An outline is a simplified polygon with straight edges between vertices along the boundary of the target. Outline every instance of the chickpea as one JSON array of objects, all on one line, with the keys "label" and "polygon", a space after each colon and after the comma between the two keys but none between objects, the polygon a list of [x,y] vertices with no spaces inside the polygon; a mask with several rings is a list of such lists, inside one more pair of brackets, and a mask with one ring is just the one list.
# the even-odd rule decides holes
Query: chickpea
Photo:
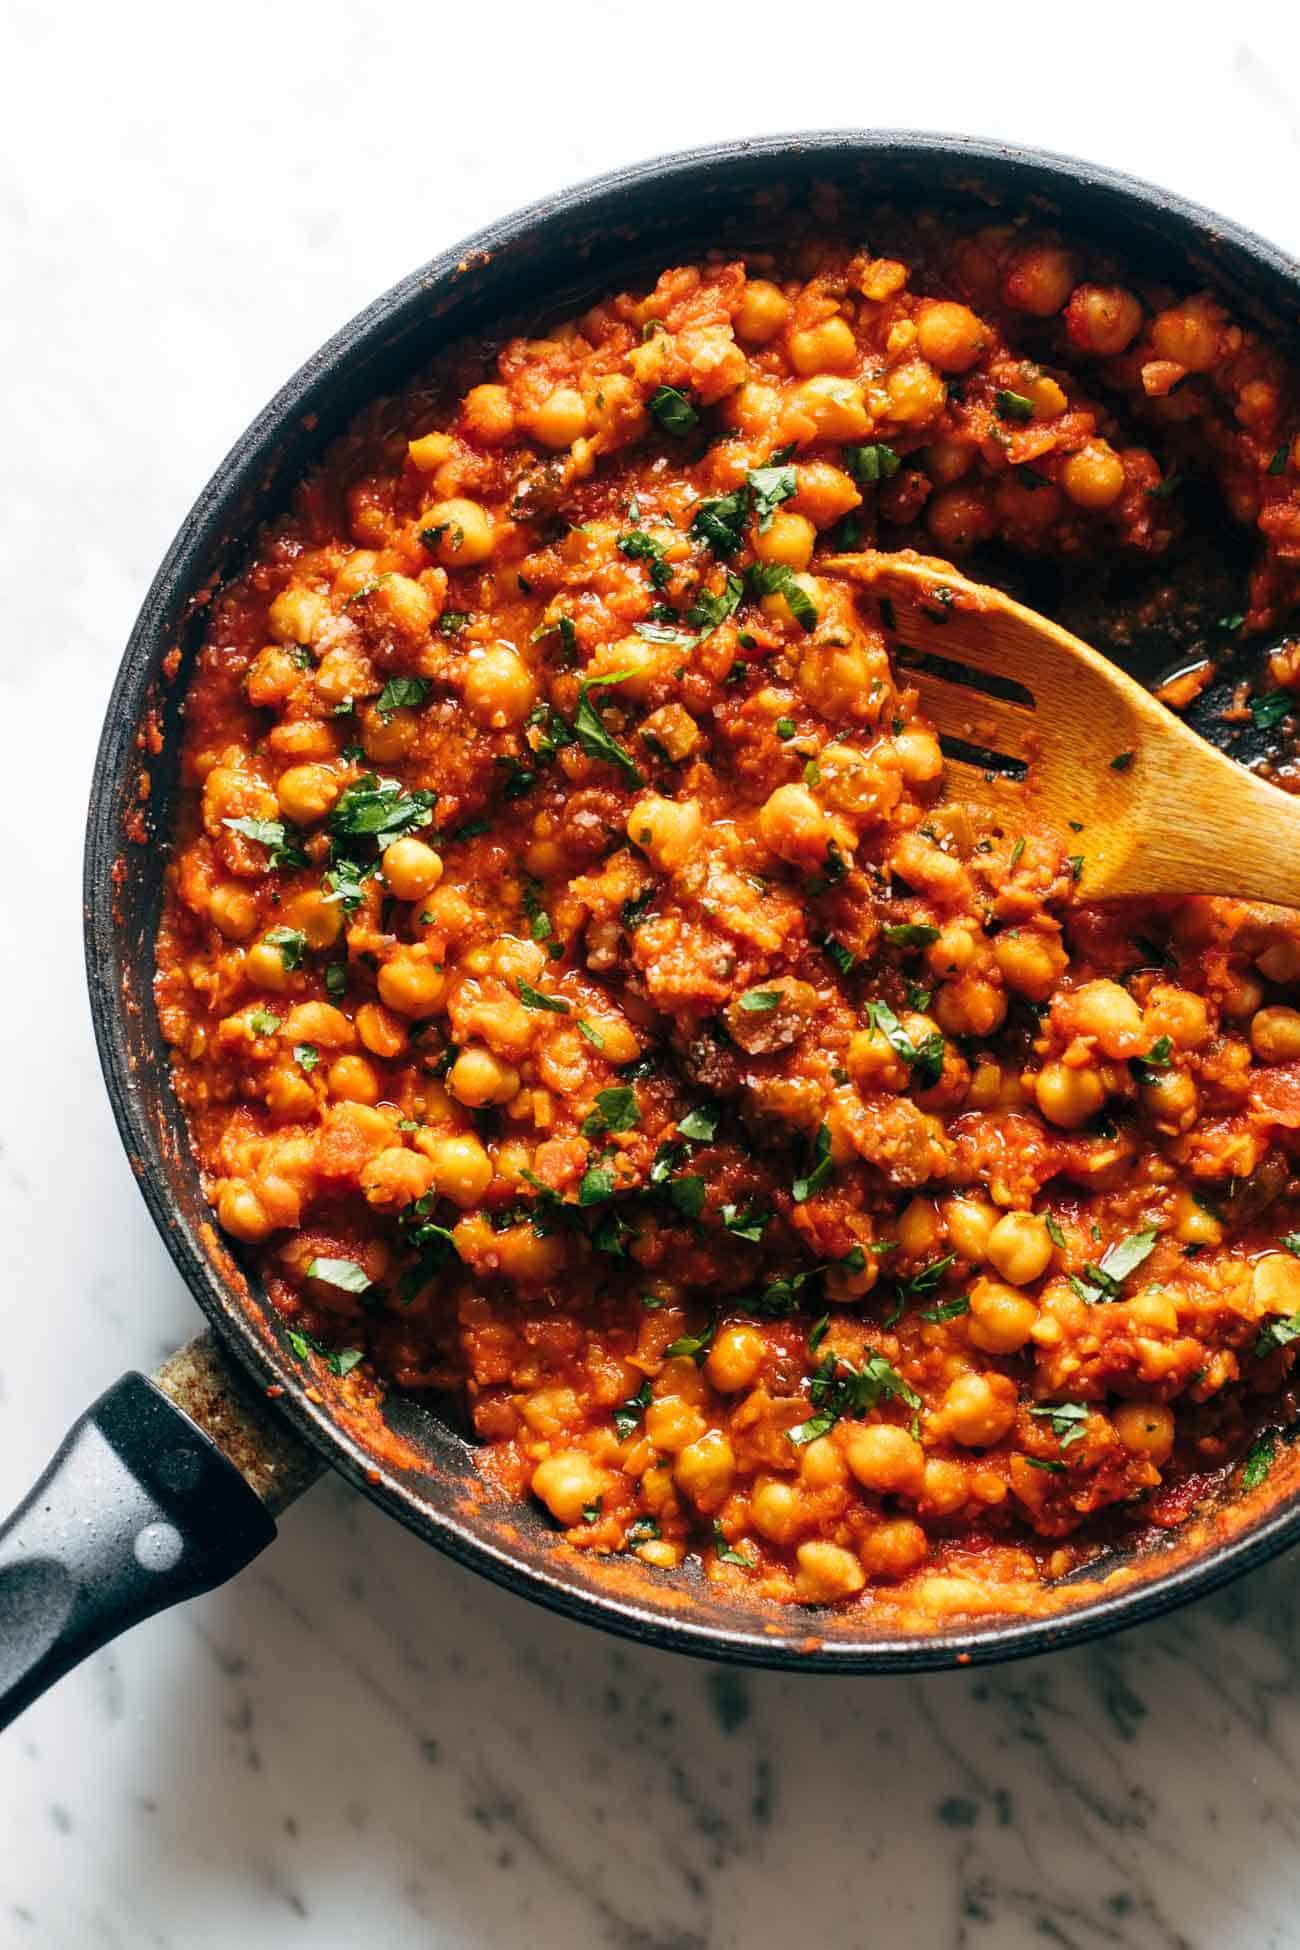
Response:
[{"label": "chickpea", "polygon": [[1066,461],[1060,476],[1060,484],[1070,501],[1086,510],[1100,510],[1111,506],[1123,491],[1125,483],[1124,466],[1119,456],[1106,441],[1094,439],[1088,441]]},{"label": "chickpea", "polygon": [[230,940],[239,941],[246,940],[256,928],[259,916],[257,902],[252,895],[236,884],[224,883],[213,888],[208,901],[209,917],[222,935]]},{"label": "chickpea", "polygon": [[769,342],[783,327],[789,315],[789,303],[777,285],[765,279],[754,279],[747,282],[741,304],[733,320],[736,335],[746,344],[759,345]]},{"label": "chickpea", "polygon": [[435,471],[449,459],[455,450],[455,444],[451,436],[444,431],[433,431],[409,441],[407,449],[408,459],[420,472],[431,473]]},{"label": "chickpea", "polygon": [[1252,1295],[1258,1315],[1279,1314],[1289,1315],[1300,1311],[1300,1261],[1288,1253],[1268,1253],[1255,1262],[1252,1274]]},{"label": "chickpea", "polygon": [[1175,1437],[1175,1423],[1173,1413],[1166,1405],[1153,1402],[1127,1401],[1116,1405],[1112,1419],[1121,1443],[1131,1453],[1157,1465],[1167,1461],[1172,1451]]},{"label": "chickpea", "polygon": [[[1133,1319],[1145,1332],[1177,1333],[1179,1324],[1177,1306],[1173,1297],[1162,1287],[1152,1284],[1130,1302],[1130,1312]],[[1300,1294],[1296,1302],[1300,1305]]]},{"label": "chickpea", "polygon": [[508,1103],[518,1094],[520,1087],[519,1073],[513,1066],[499,1058],[483,1045],[470,1045],[460,1052],[447,1077],[447,1089],[457,1101],[472,1108]]},{"label": "chickpea", "polygon": [[314,950],[322,950],[336,943],[343,931],[344,917],[340,903],[329,899],[318,889],[308,889],[292,897],[283,908],[284,924],[304,934],[308,947]]},{"label": "chickpea", "polygon": [[1262,1005],[1264,993],[1263,986],[1254,976],[1244,971],[1229,970],[1220,997],[1220,1004],[1223,1014],[1235,1021],[1253,1015]]},{"label": "chickpea", "polygon": [[433,1183],[433,1167],[425,1156],[396,1144],[383,1150],[363,1167],[360,1179],[361,1190],[370,1206],[383,1211],[401,1211],[426,1195]]},{"label": "chickpea", "polygon": [[1266,979],[1276,984],[1287,985],[1300,982],[1300,941],[1289,937],[1272,944],[1255,957],[1255,965]]},{"label": "chickpea", "polygon": [[907,781],[913,785],[931,784],[943,775],[943,757],[938,741],[930,732],[919,726],[909,726],[896,735],[893,742],[900,770]]},{"label": "chickpea", "polygon": [[357,1055],[342,1055],[329,1068],[327,1080],[331,1095],[336,1099],[368,1105],[377,1104],[380,1094],[379,1080],[373,1067],[364,1057]]},{"label": "chickpea", "polygon": [[922,1525],[908,1519],[899,1518],[882,1523],[869,1533],[861,1548],[861,1560],[868,1574],[879,1578],[902,1577],[922,1563],[928,1555],[930,1545]]},{"label": "chickpea", "polygon": [[1106,1095],[1104,1083],[1096,1069],[1071,1067],[1057,1060],[1044,1065],[1034,1080],[1034,1093],[1039,1110],[1051,1122],[1064,1129],[1078,1129],[1102,1108]]},{"label": "chickpea", "polygon": [[925,450],[925,465],[932,480],[940,487],[952,485],[968,473],[975,460],[976,448],[969,440],[958,438],[942,438],[931,442]]},{"label": "chickpea", "polygon": [[512,646],[503,642],[471,652],[463,671],[463,691],[466,709],[477,724],[487,729],[501,729],[521,723],[536,702],[536,688],[532,674]]},{"label": "chickpea", "polygon": [[750,1518],[755,1528],[770,1541],[782,1545],[790,1542],[804,1525],[799,1492],[794,1485],[779,1479],[759,1477],[750,1497]]},{"label": "chickpea", "polygon": [[1002,1439],[1010,1430],[1015,1420],[1016,1406],[1016,1385],[1001,1374],[966,1374],[955,1379],[945,1392],[940,1411],[947,1432],[953,1440],[965,1447],[988,1447]]},{"label": "chickpea", "polygon": [[1142,323],[1142,308],[1136,297],[1124,287],[1081,284],[1072,293],[1067,310],[1067,326],[1072,341],[1083,350],[1102,357],[1115,357],[1127,349],[1137,335]]},{"label": "chickpea", "polygon": [[839,1449],[829,1437],[823,1436],[814,1439],[802,1448],[800,1462],[800,1483],[814,1490],[840,1486],[846,1481],[848,1473]]},{"label": "chickpea", "polygon": [[[875,716],[875,680],[882,672],[870,648],[861,642],[815,644],[809,647],[800,662],[797,674],[798,689],[813,709],[829,721],[847,718],[867,723]],[[879,783],[881,776],[881,765],[873,763],[872,769]],[[888,802],[889,808],[897,801],[896,790]],[[873,762],[881,755],[874,753],[869,756]]]},{"label": "chickpea", "polygon": [[278,994],[286,991],[290,984],[290,972],[286,967],[283,955],[277,945],[264,940],[255,943],[244,958],[244,971],[247,979],[258,988]]},{"label": "chickpea", "polygon": [[332,1004],[314,1000],[297,1004],[289,1013],[282,1026],[285,1042],[305,1041],[326,1049],[350,1049],[357,1039],[354,1025],[344,1013]]},{"label": "chickpea", "polygon": [[384,1004],[401,1017],[424,1018],[437,1014],[446,992],[447,982],[446,972],[418,947],[401,949],[379,968],[377,982],[380,997]]},{"label": "chickpea", "polygon": [[802,515],[779,509],[772,517],[767,529],[755,533],[753,545],[756,556],[764,562],[785,564],[796,570],[806,569],[812,557],[816,539],[816,531],[811,521]]},{"label": "chickpea", "polygon": [[797,1570],[795,1582],[796,1597],[802,1603],[825,1604],[854,1595],[865,1587],[866,1575],[858,1558],[845,1548],[824,1540],[808,1540],[796,1550]]},{"label": "chickpea", "polygon": [[278,803],[286,818],[299,825],[313,824],[324,818],[342,791],[342,780],[323,764],[305,764],[288,768],[279,778],[276,789]]},{"label": "chickpea", "polygon": [[434,504],[423,511],[420,521],[421,533],[437,533],[437,540],[427,544],[444,567],[455,569],[476,566],[489,558],[495,545],[495,531],[491,516],[480,504],[465,498],[451,498]]},{"label": "chickpea", "polygon": [[995,961],[1008,987],[1034,1001],[1047,1001],[1064,973],[1068,959],[1058,934],[1039,930],[1012,928],[995,937],[993,948]]},{"label": "chickpea", "polygon": [[813,425],[813,433],[807,438],[838,442],[864,439],[870,429],[871,421],[861,387],[855,382],[833,374],[818,374],[801,382],[790,396],[790,404]]},{"label": "chickpea", "polygon": [[393,1013],[379,1004],[365,1003],[356,1010],[355,1027],[363,1046],[373,1054],[390,1060],[399,1056],[406,1047],[407,1033],[405,1024]]},{"label": "chickpea", "polygon": [[1121,1060],[1134,1053],[1143,1040],[1142,1014],[1136,1002],[1120,984],[1104,979],[1088,981],[1070,994],[1067,1005],[1070,1019],[1079,1034],[1092,1037],[1107,1056]]},{"label": "chickpea", "polygon": [[887,1089],[895,1092],[904,1090],[909,1074],[906,1066],[878,1027],[873,1026],[854,1033],[846,1053],[845,1064],[853,1081],[867,1090]]},{"label": "chickpea", "polygon": [[421,1147],[433,1167],[435,1187],[440,1195],[447,1198],[463,1210],[473,1207],[486,1191],[493,1177],[492,1165],[484,1146],[474,1133],[419,1134],[423,1139]]},{"label": "chickpea", "polygon": [[284,1067],[273,1071],[267,1084],[266,1099],[268,1108],[276,1119],[283,1122],[301,1121],[312,1116],[316,1108],[316,1095],[306,1077],[296,1068]]},{"label": "chickpea", "polygon": [[1198,1094],[1193,1079],[1184,1071],[1170,1070],[1165,1072],[1149,1074],[1140,1087],[1140,1100],[1144,1110],[1163,1131],[1179,1132],[1189,1129],[1194,1122],[1198,1106]]},{"label": "chickpea", "polygon": [[762,1366],[766,1355],[766,1345],[763,1335],[757,1328],[742,1324],[734,1324],[722,1328],[715,1337],[705,1361],[704,1370],[711,1384],[722,1393],[734,1393],[745,1389],[755,1378]]},{"label": "chickpea", "polygon": [[940,977],[959,974],[969,968],[974,960],[976,951],[975,939],[967,923],[953,922],[944,927],[935,941],[926,949],[926,959],[931,972]]},{"label": "chickpea", "polygon": [[854,508],[861,505],[863,497],[851,478],[844,470],[824,461],[803,462],[796,470],[797,492],[788,505],[788,510],[807,517],[818,530],[829,527]]},{"label": "chickpea", "polygon": [[715,1427],[679,1451],[673,1473],[678,1486],[705,1512],[718,1508],[730,1493],[736,1465],[735,1454],[725,1433]]},{"label": "chickpea", "polygon": [[1017,1287],[1037,1280],[1046,1270],[1051,1260],[1053,1248],[1044,1220],[1035,1214],[1023,1212],[1008,1212],[999,1219],[989,1235],[987,1251],[990,1262],[1002,1277]]},{"label": "chickpea", "polygon": [[302,587],[291,585],[280,593],[271,603],[267,614],[271,632],[281,643],[310,644],[329,619],[330,609],[326,597]]},{"label": "chickpea", "polygon": [[665,1453],[677,1454],[704,1436],[707,1426],[706,1419],[692,1403],[677,1395],[667,1395],[652,1401],[646,1410],[644,1424],[646,1436],[655,1449]]},{"label": "chickpea", "polygon": [[259,1243],[267,1238],[275,1228],[270,1215],[250,1185],[242,1179],[228,1179],[222,1184],[217,1203],[218,1217],[222,1228],[244,1243]]},{"label": "chickpea", "polygon": [[525,428],[541,445],[553,450],[567,448],[587,431],[587,409],[581,393],[571,387],[563,386],[555,389],[538,405],[522,417]]},{"label": "chickpea", "polygon": [[1205,298],[1193,298],[1183,304],[1157,314],[1152,323],[1151,331],[1153,348],[1158,358],[1177,363],[1194,372],[1206,372],[1212,369],[1218,356],[1219,330],[1209,303]]},{"label": "chickpea", "polygon": [[995,523],[994,512],[988,496],[980,485],[959,484],[943,490],[931,500],[926,511],[926,525],[935,542],[948,551],[961,552],[992,535]]},{"label": "chickpea", "polygon": [[939,988],[932,1005],[934,1017],[946,1036],[985,1036],[991,1034],[1005,1019],[1008,1004],[1005,991],[979,973],[969,972],[944,982]]},{"label": "chickpea", "polygon": [[1273,1064],[1293,1061],[1300,1057],[1300,1011],[1277,1004],[1260,1009],[1253,1015],[1250,1025],[1250,1040],[1255,1053],[1262,1062]]},{"label": "chickpea", "polygon": [[582,1522],[584,1510],[598,1504],[610,1485],[610,1477],[582,1449],[556,1452],[538,1464],[531,1478],[531,1491],[545,1504],[556,1521],[568,1529]]},{"label": "chickpea", "polygon": [[800,376],[847,371],[855,364],[857,349],[852,328],[842,316],[834,316],[815,326],[791,334],[789,341],[789,356],[794,369]]},{"label": "chickpea", "polygon": [[987,1200],[977,1197],[957,1196],[946,1201],[943,1208],[949,1242],[962,1258],[975,1262],[981,1261],[987,1256],[988,1242],[996,1220],[995,1210]]},{"label": "chickpea", "polygon": [[940,1517],[951,1515],[967,1502],[966,1475],[963,1466],[955,1460],[932,1456],[926,1460],[922,1492],[923,1505],[927,1513]]},{"label": "chickpea", "polygon": [[515,419],[509,393],[505,387],[497,384],[485,383],[471,388],[465,397],[462,408],[467,428],[472,437],[487,445],[496,445],[510,439],[515,430]]},{"label": "chickpea", "polygon": [[1061,310],[1067,302],[1074,282],[1071,258],[1063,248],[1047,245],[1028,245],[1014,251],[1009,258],[1002,285],[1004,301],[1012,308],[1042,318],[1050,317]]},{"label": "chickpea", "polygon": [[408,707],[399,707],[389,714],[380,713],[376,706],[366,706],[360,714],[360,741],[367,757],[373,761],[386,764],[398,761],[409,753],[415,741],[417,729],[416,713]]},{"label": "chickpea", "polygon": [[440,879],[443,871],[443,861],[434,849],[417,838],[406,836],[393,841],[384,851],[382,858],[384,880],[390,892],[399,900],[416,901],[428,894]]},{"label": "chickpea", "polygon": [[914,360],[894,368],[888,375],[885,383],[890,417],[903,426],[917,426],[932,420],[942,411],[947,399],[947,388],[930,365],[921,360]]},{"label": "chickpea", "polygon": [[990,1354],[1014,1354],[1028,1342],[1037,1318],[1037,1306],[1028,1296],[997,1280],[982,1278],[975,1282],[971,1290],[967,1334],[971,1344]]},{"label": "chickpea", "polygon": [[914,1197],[904,1209],[898,1220],[897,1235],[900,1250],[909,1258],[922,1259],[932,1254],[939,1245],[943,1236],[943,1225],[935,1206],[929,1199]]},{"label": "chickpea", "polygon": [[776,789],[765,802],[758,815],[759,836],[774,854],[794,864],[821,863],[826,859],[831,843],[838,845],[842,853],[852,853],[853,832],[842,821],[826,815],[808,788],[799,784],[787,784]]},{"label": "chickpea", "polygon": [[974,312],[961,303],[942,301],[927,305],[920,315],[917,327],[917,344],[922,356],[942,372],[965,373],[977,362],[986,341],[985,327]]},{"label": "chickpea", "polygon": [[844,1444],[845,1456],[853,1476],[866,1488],[880,1494],[919,1495],[924,1481],[925,1455],[920,1443],[903,1427],[885,1423],[852,1426]]},{"label": "chickpea", "polygon": [[694,799],[675,801],[651,794],[637,801],[626,816],[626,831],[632,840],[661,871],[670,872],[681,866],[697,844],[703,832],[703,815],[699,802]]}]

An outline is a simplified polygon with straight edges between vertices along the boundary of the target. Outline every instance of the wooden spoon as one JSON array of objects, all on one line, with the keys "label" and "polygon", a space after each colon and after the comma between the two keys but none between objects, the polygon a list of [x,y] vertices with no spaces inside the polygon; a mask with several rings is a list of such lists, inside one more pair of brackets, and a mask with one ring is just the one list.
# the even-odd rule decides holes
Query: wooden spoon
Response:
[{"label": "wooden spoon", "polygon": [[941,737],[952,796],[990,809],[1009,830],[1037,817],[1075,842],[1080,893],[1087,898],[1217,894],[1300,906],[1300,802],[1217,751],[1099,652],[998,590],[969,582],[945,564],[911,554],[867,553],[830,557],[817,568],[856,580],[876,598],[896,663],[918,690],[922,710]]}]

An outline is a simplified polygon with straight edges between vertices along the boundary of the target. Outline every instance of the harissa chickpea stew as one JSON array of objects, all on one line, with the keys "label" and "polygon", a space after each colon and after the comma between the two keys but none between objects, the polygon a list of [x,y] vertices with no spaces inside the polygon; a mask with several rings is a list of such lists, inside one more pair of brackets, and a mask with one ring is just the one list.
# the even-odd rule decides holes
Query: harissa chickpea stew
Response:
[{"label": "harissa chickpea stew", "polygon": [[[944,757],[894,656],[889,603],[819,565],[844,548],[919,549],[1031,595],[1105,647],[1212,640],[1164,692],[1186,706],[1216,683],[1219,653],[1263,644],[1261,686],[1228,704],[1258,732],[1282,728],[1300,681],[1300,645],[1284,635],[1300,577],[1300,386],[1277,348],[1204,289],[1157,286],[1079,241],[1023,224],[880,211],[847,239],[807,229],[774,248],[676,264],[537,336],[460,347],[400,396],[376,401],[332,448],[210,608],[185,704],[184,799],[157,948],[156,1000],[195,1150],[219,1223],[257,1269],[297,1359],[362,1403],[414,1390],[461,1422],[494,1495],[536,1501],[571,1549],[703,1574],[725,1595],[902,1612],[922,1625],[1019,1608],[1136,1532],[1174,1531],[1214,1493],[1254,1488],[1283,1456],[1300,1322],[1300,917],[1223,900],[1083,906],[1074,893],[1088,825],[998,824],[944,792]],[[1217,546],[1194,539],[1207,507]]]}]

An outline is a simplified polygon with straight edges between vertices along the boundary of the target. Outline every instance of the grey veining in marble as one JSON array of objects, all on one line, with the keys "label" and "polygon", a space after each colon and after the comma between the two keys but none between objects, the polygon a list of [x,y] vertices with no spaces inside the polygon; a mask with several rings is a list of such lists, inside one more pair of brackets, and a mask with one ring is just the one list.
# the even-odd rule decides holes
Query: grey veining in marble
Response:
[{"label": "grey veining in marble", "polygon": [[[127,1365],[149,1365],[193,1329],[193,1311],[145,1217],[101,1097],[79,971],[79,853],[89,764],[117,653],[156,560],[211,466],[274,387],[337,323],[419,260],[502,209],[623,159],[747,129],[875,123],[973,130],[1090,154],[1174,184],[1300,250],[1300,23],[1274,0],[1217,20],[1099,0],[1082,15],[1025,3],[809,12],[795,52],[775,51],[792,14],[767,0],[744,9],[580,0],[557,12],[231,1],[219,10],[9,0],[0,135],[0,353],[6,378],[0,458],[0,711],[0,1200],[7,1272],[0,1354],[0,1500],[16,1498],[80,1406]],[[279,1544],[236,1585],[141,1629],[76,1674],[0,1741],[0,1950],[226,1950],[309,1942],[317,1949],[717,1950],[802,1944],[918,1950],[1300,1950],[1300,1688],[1296,1685],[1299,1556],[1190,1611],[1097,1648],[995,1671],[865,1683],[739,1674],[617,1644],[533,1610],[458,1571],[331,1481],[285,1519]]]}]

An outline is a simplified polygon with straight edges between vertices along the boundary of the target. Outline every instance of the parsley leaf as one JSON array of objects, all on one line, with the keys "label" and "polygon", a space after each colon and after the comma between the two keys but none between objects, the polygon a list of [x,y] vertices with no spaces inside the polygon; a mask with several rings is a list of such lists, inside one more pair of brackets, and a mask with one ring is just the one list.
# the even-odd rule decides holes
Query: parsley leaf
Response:
[{"label": "parsley leaf", "polygon": [[305,856],[295,840],[288,838],[284,822],[276,820],[261,820],[244,816],[224,819],[222,824],[246,838],[269,848],[269,864],[273,869],[283,865],[298,866],[305,864]]},{"label": "parsley leaf", "polygon": [[635,1128],[640,1123],[640,1114],[635,1091],[631,1086],[616,1086],[599,1090],[595,1100],[596,1108],[584,1119],[580,1128],[584,1136],[598,1136],[605,1132],[618,1133]]},{"label": "parsley leaf", "polygon": [[1068,1275],[1072,1288],[1087,1305],[1118,1298],[1122,1284],[1154,1251],[1159,1236],[1156,1228],[1147,1228],[1128,1236],[1107,1250],[1099,1264],[1086,1263],[1081,1275]]},{"label": "parsley leaf", "polygon": [[370,1289],[372,1282],[364,1270],[356,1261],[344,1258],[317,1257],[309,1261],[306,1268],[306,1277],[319,1280],[335,1288],[355,1294],[362,1294]]},{"label": "parsley leaf", "polygon": [[892,478],[899,470],[902,461],[894,448],[882,442],[844,448],[842,454],[846,469],[859,486],[872,485]]},{"label": "parsley leaf", "polygon": [[1253,696],[1249,701],[1249,707],[1256,728],[1262,730],[1275,730],[1295,707],[1295,698],[1286,690],[1276,690],[1265,694]]},{"label": "parsley leaf", "polygon": [[1034,408],[1032,400],[1020,393],[1006,389],[999,389],[996,394],[996,404],[998,416],[1004,421],[1025,422],[1033,417]]},{"label": "parsley leaf", "polygon": [[293,1051],[294,1059],[306,1074],[310,1074],[318,1066],[320,1059],[319,1051],[315,1045],[305,1042],[294,1045]]},{"label": "parsley leaf", "polygon": [[696,509],[691,525],[691,532],[718,557],[725,559],[736,553],[742,545],[747,499],[743,490],[736,490],[730,494],[701,502]]},{"label": "parsley leaf", "polygon": [[1089,1411],[1084,1403],[1067,1402],[1060,1404],[1030,1405],[1029,1410],[1031,1416],[1047,1420],[1062,1449],[1079,1440],[1085,1435]]},{"label": "parsley leaf", "polygon": [[805,1174],[795,1179],[791,1187],[793,1202],[802,1203],[822,1189],[830,1178],[833,1168],[829,1127],[823,1122],[819,1128],[814,1141],[809,1168]]},{"label": "parsley leaf", "polygon": [[710,1142],[715,1137],[721,1115],[721,1108],[713,1103],[695,1106],[678,1124],[677,1129],[680,1136],[695,1142]]},{"label": "parsley leaf", "polygon": [[517,985],[520,999],[526,1008],[533,1010],[559,1014],[571,1014],[571,1005],[561,998],[544,995],[520,977]]},{"label": "parsley leaf", "polygon": [[969,1296],[961,1295],[940,1304],[933,1308],[920,1311],[919,1318],[929,1323],[941,1323],[967,1313],[970,1307]]},{"label": "parsley leaf", "polygon": [[635,1394],[613,1410],[613,1420],[616,1432],[620,1440],[626,1440],[636,1431],[645,1410],[650,1404],[652,1398],[651,1383],[647,1377]]},{"label": "parsley leaf", "polygon": [[272,1036],[281,1027],[281,1019],[272,1012],[259,1006],[250,1011],[247,1020],[251,1032],[255,1037]]},{"label": "parsley leaf", "polygon": [[922,1401],[882,1354],[871,1354],[859,1368],[845,1357],[833,1354],[826,1356],[809,1381],[809,1395],[815,1412],[808,1420],[787,1431],[788,1440],[798,1448],[822,1436],[842,1418],[860,1419],[881,1401],[898,1398],[917,1411]]},{"label": "parsley leaf", "polygon": [[584,1207],[603,1202],[613,1197],[615,1186],[614,1175],[607,1167],[590,1166],[579,1183],[578,1205]]},{"label": "parsley leaf", "polygon": [[757,517],[759,532],[765,532],[770,526],[774,515],[780,505],[797,493],[797,482],[794,468],[786,466],[768,466],[750,471],[746,474],[746,484],[750,492],[752,513]]},{"label": "parsley leaf", "polygon": [[1270,1432],[1262,1435],[1253,1442],[1246,1454],[1241,1477],[1241,1488],[1247,1492],[1259,1486],[1269,1475],[1276,1459],[1276,1441],[1274,1435]]},{"label": "parsley leaf", "polygon": [[771,1216],[768,1212],[755,1211],[751,1208],[744,1211],[732,1204],[722,1206],[721,1214],[724,1227],[734,1235],[754,1244],[761,1244],[765,1226]]},{"label": "parsley leaf", "polygon": [[720,1562],[732,1564],[748,1569],[755,1569],[755,1560],[743,1554],[728,1543],[719,1518],[713,1518],[713,1534],[716,1554]]},{"label": "parsley leaf", "polygon": [[628,560],[641,560],[648,563],[651,585],[657,589],[665,589],[672,580],[673,569],[665,558],[665,545],[643,530],[635,529],[619,535],[617,545],[619,550]]},{"label": "parsley leaf", "polygon": [[928,946],[939,939],[940,929],[927,924],[915,923],[904,923],[883,927],[883,937],[890,945],[912,947]]},{"label": "parsley leaf", "polygon": [[420,789],[408,794],[399,781],[380,778],[372,772],[345,788],[330,813],[327,824],[332,834],[344,837],[373,836],[381,852],[393,839],[430,824],[437,795],[432,791]]},{"label": "parsley leaf", "polygon": [[306,946],[306,936],[302,931],[280,926],[269,931],[265,937],[267,944],[279,948],[285,972],[296,971],[301,965]]},{"label": "parsley leaf", "polygon": [[690,1221],[698,1218],[705,1202],[706,1186],[704,1178],[696,1174],[688,1174],[671,1179],[669,1183],[668,1193],[670,1200],[680,1213]]},{"label": "parsley leaf", "polygon": [[769,1013],[779,1008],[784,999],[784,990],[748,990],[738,1000],[738,1008],[744,1013]]},{"label": "parsley leaf", "polygon": [[699,421],[699,412],[686,395],[677,389],[667,385],[660,385],[647,402],[649,411],[664,430],[678,437],[690,431]]},{"label": "parsley leaf", "polygon": [[810,596],[797,580],[795,571],[788,564],[756,562],[749,567],[748,576],[751,592],[757,596],[776,594],[783,597],[796,623],[807,633],[817,627],[818,611]]},{"label": "parsley leaf", "polygon": [[698,1336],[689,1334],[678,1337],[664,1349],[664,1358],[693,1358],[699,1366],[715,1335],[717,1322],[715,1317],[704,1332]]},{"label": "parsley leaf", "polygon": [[589,756],[613,764],[620,769],[633,785],[642,786],[645,780],[631,756],[607,731],[590,700],[589,693],[594,688],[622,682],[633,673],[627,669],[604,676],[582,681],[579,686],[579,700],[573,726],[573,733],[582,749]]},{"label": "parsley leaf", "polygon": [[694,601],[686,613],[687,620],[698,627],[702,634],[698,640],[703,641],[740,606],[744,593],[744,584],[740,577],[727,570],[722,590],[716,594],[705,590],[698,591]]},{"label": "parsley leaf", "polygon": [[379,697],[376,709],[386,724],[398,708],[417,708],[422,704],[429,687],[428,680],[414,676],[400,676],[389,679]]}]

